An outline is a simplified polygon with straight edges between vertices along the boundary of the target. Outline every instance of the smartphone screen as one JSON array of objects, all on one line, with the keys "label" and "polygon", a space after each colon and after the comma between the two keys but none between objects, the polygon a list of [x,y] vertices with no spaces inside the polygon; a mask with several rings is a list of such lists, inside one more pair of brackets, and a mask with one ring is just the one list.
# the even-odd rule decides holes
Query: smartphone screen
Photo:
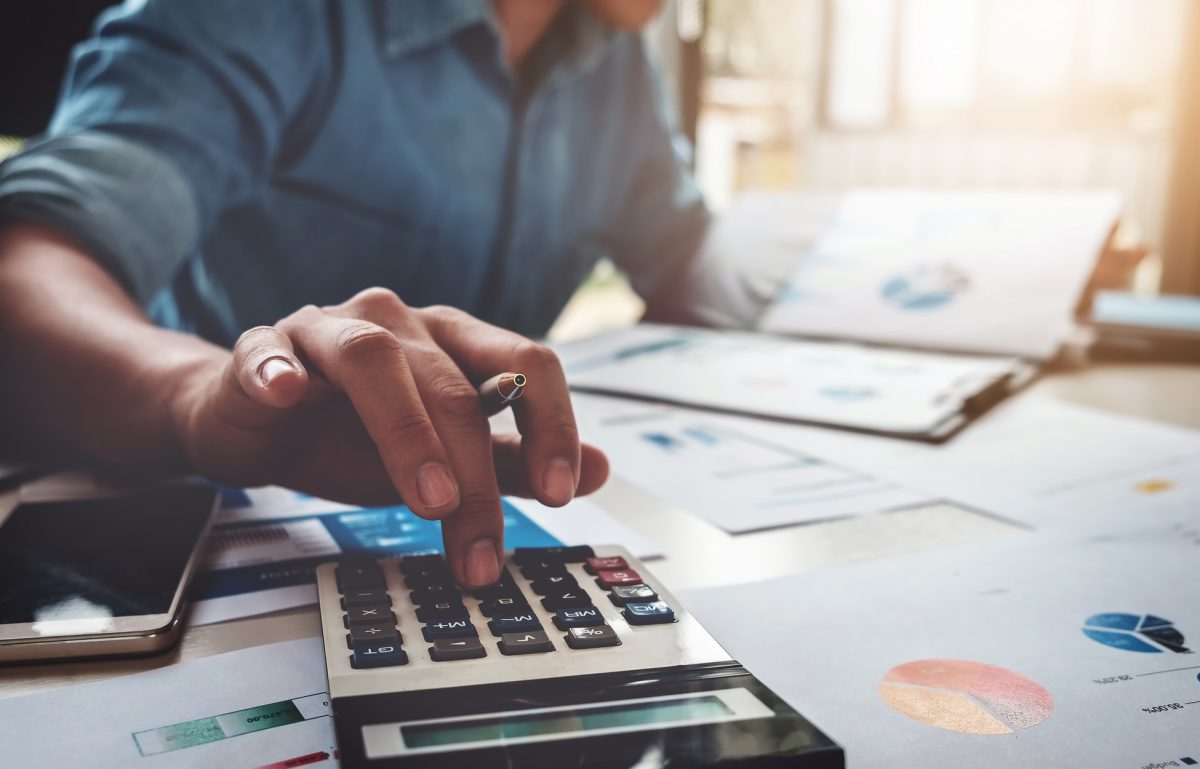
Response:
[{"label": "smartphone screen", "polygon": [[182,485],[157,488],[123,497],[22,503],[0,527],[0,624],[38,623],[65,620],[97,620],[168,612],[193,553],[213,511],[215,490],[206,486]]}]

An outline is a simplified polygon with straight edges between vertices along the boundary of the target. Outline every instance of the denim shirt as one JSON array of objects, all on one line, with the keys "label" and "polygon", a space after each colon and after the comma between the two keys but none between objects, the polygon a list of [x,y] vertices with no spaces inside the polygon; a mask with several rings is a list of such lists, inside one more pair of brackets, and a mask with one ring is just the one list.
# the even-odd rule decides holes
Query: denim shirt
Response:
[{"label": "denim shirt", "polygon": [[371,285],[389,286],[411,305],[450,304],[527,335],[543,335],[598,257],[610,256],[646,297],[687,266],[704,236],[709,216],[686,168],[687,147],[676,133],[661,78],[639,36],[609,29],[571,2],[531,57],[528,78],[515,79],[506,63],[489,1],[479,0],[143,0],[103,14],[92,38],[77,48],[48,134],[0,167],[0,217],[39,221],[69,233],[114,274],[158,322],[228,344],[245,328],[273,322],[306,304],[334,304]]}]

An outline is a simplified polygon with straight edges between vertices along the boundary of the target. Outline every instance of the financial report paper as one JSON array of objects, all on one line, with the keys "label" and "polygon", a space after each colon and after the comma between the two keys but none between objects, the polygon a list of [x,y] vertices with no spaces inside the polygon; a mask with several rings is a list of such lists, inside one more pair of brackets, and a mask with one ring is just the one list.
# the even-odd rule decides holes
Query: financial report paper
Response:
[{"label": "financial report paper", "polygon": [[321,640],[313,638],[249,648],[133,675],[0,700],[0,721],[5,735],[21,735],[20,739],[4,739],[3,766],[48,769],[195,769],[219,767],[246,769],[282,769],[286,767],[338,767]]},{"label": "financial report paper", "polygon": [[[1194,517],[1162,518],[1133,532],[1074,540],[1029,533],[990,547],[960,549],[734,587],[685,591],[680,598],[732,655],[846,748],[850,766],[861,769],[919,766],[929,769],[980,769],[1005,766],[1092,767],[1127,769],[1191,764],[1200,760],[1200,658],[1191,652],[1200,644],[1200,582],[1194,576],[1200,558],[1200,536]],[[762,607],[778,607],[768,632],[762,624]]]},{"label": "financial report paper", "polygon": [[938,190],[916,188],[856,190],[843,197],[838,212],[816,243],[804,253],[789,283],[760,321],[760,328],[771,332],[867,341],[940,350],[1016,355],[1040,360],[1052,357],[1073,326],[1073,312],[1121,209],[1120,195],[1111,191],[1057,192],[1050,191]]}]

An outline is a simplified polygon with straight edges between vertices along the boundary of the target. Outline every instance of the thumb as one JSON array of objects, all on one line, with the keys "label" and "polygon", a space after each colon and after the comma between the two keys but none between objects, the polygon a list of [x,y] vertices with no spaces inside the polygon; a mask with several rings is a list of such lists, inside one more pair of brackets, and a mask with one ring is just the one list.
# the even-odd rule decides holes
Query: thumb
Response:
[{"label": "thumb", "polygon": [[261,326],[246,331],[235,344],[232,359],[227,367],[217,398],[216,409],[218,414],[232,423],[252,427],[273,423],[284,417],[286,410],[300,402],[308,391],[309,381],[308,373],[297,357],[290,339],[278,329]]}]

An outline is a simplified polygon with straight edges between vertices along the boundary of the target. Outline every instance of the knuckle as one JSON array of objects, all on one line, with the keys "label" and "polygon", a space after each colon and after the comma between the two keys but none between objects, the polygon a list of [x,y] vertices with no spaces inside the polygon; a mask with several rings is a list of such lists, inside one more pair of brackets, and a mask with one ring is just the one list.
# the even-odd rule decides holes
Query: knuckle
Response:
[{"label": "knuckle", "polygon": [[497,491],[484,488],[474,488],[466,487],[460,490],[460,504],[458,510],[458,515],[484,518],[495,515],[499,517],[501,510],[499,495]]},{"label": "knuckle", "polygon": [[339,357],[358,362],[366,362],[382,358],[393,360],[403,357],[403,352],[398,341],[391,332],[375,324],[366,322],[355,322],[347,325],[338,332],[334,344]]},{"label": "knuckle", "polygon": [[579,432],[577,426],[573,420],[564,416],[551,416],[543,420],[539,426],[545,434],[553,435],[556,439],[577,442],[579,441]]},{"label": "knuckle", "polygon": [[461,319],[466,313],[456,308],[446,305],[430,305],[420,310],[421,314],[428,318],[440,323],[451,323]]},{"label": "knuckle", "polygon": [[402,299],[392,290],[381,287],[371,287],[356,294],[347,304],[353,307],[360,308],[367,313],[380,315],[397,313],[405,310],[406,306]]},{"label": "knuckle", "polygon": [[450,374],[445,374],[435,379],[431,386],[431,390],[438,409],[447,416],[460,421],[476,421],[481,423],[484,421],[483,412],[476,389],[463,377]]},{"label": "knuckle", "polygon": [[240,335],[235,343],[234,348],[252,350],[276,344],[280,335],[279,330],[271,326],[259,325],[246,330]]},{"label": "knuckle", "polygon": [[520,366],[533,370],[546,370],[560,367],[558,356],[548,347],[528,340],[523,340],[516,345],[513,354],[513,359],[517,361]]},{"label": "knuckle", "polygon": [[306,304],[280,321],[277,327],[285,333],[290,333],[290,330],[311,325],[315,323],[318,319],[323,318],[326,314],[323,310],[312,304]]},{"label": "knuckle", "polygon": [[431,420],[426,414],[418,412],[410,412],[398,415],[390,420],[385,429],[389,440],[398,445],[410,445],[416,442],[426,440],[433,435],[433,426]]}]

